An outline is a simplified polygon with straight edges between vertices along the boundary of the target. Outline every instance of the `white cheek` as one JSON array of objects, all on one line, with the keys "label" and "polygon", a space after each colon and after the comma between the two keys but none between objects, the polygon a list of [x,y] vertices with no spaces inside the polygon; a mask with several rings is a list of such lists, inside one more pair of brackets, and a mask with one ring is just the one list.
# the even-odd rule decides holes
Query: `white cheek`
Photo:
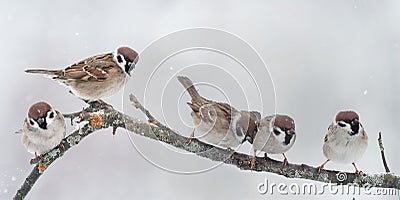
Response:
[{"label": "white cheek", "polygon": [[126,61],[127,60],[123,59],[122,58],[123,62],[118,62],[117,56],[119,55],[115,52],[113,57],[113,61],[116,63],[117,63],[118,66],[124,70],[125,70]]},{"label": "white cheek", "polygon": [[285,134],[286,133],[282,132],[277,136],[275,135],[278,140],[278,141],[283,142],[285,141]]},{"label": "white cheek", "polygon": [[[344,129],[345,131],[347,131],[347,132],[352,132],[352,130],[350,125],[346,123],[346,126],[345,127],[341,127],[342,129]],[[340,126],[339,127],[340,127]]]},{"label": "white cheek", "polygon": [[48,126],[50,124],[54,121],[55,117],[51,118],[49,118],[51,117],[46,117],[46,122]]},{"label": "white cheek", "polygon": [[118,63],[119,66],[123,69],[125,69],[126,63],[125,59],[122,63]]},{"label": "white cheek", "polygon": [[[27,123],[28,123],[30,127],[36,128],[40,128],[39,127],[36,121],[32,120],[34,119],[27,118]],[[31,119],[33,122],[33,126],[31,123]]]},{"label": "white cheek", "polygon": [[35,125],[30,124],[31,126],[31,127],[35,128],[39,128],[38,124],[36,123],[33,124]]}]

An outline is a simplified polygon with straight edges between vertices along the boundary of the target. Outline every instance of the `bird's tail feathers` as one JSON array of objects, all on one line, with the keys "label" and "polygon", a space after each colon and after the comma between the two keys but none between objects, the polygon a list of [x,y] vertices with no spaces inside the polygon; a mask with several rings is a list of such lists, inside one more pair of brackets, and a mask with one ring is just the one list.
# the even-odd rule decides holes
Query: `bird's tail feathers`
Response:
[{"label": "bird's tail feathers", "polygon": [[37,69],[28,69],[24,71],[27,73],[38,74],[45,75],[51,77],[61,76],[63,72],[61,71],[63,70],[53,70]]},{"label": "bird's tail feathers", "polygon": [[188,92],[192,99],[192,101],[195,100],[201,100],[203,99],[199,94],[194,86],[192,81],[187,77],[183,76],[178,76],[177,78],[179,82],[183,85]]}]

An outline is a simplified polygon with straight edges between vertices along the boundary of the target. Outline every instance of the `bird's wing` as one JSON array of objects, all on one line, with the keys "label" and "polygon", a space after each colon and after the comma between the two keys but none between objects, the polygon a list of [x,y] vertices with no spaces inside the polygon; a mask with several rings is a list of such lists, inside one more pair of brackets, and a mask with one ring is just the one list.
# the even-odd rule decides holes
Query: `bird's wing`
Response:
[{"label": "bird's wing", "polygon": [[71,80],[72,79],[76,81],[102,81],[106,80],[109,76],[110,70],[118,70],[119,68],[116,64],[112,59],[112,54],[105,54],[103,55],[95,56],[74,64],[66,68],[62,77],[58,77],[61,79],[67,79]]},{"label": "bird's wing", "polygon": [[[198,110],[198,116],[205,122],[210,123],[214,123],[219,126],[221,126],[217,128],[225,129],[228,130],[230,126],[231,120],[233,116],[237,111],[232,107],[228,104],[224,103],[219,103],[207,100],[207,103],[200,106]],[[194,108],[191,106],[194,111],[196,112]]]},{"label": "bird's wing", "polygon": [[23,126],[24,127],[15,132],[15,134],[22,134],[23,133],[23,129],[24,128],[26,128],[27,124],[27,118],[24,119],[24,121]]},{"label": "bird's wing", "polygon": [[255,111],[240,111],[240,117],[237,122],[236,127],[236,133],[240,136],[241,134],[252,137],[253,138],[255,133],[253,133],[257,130],[256,121],[260,119],[261,118],[261,114],[259,112]]},{"label": "bird's wing", "polygon": [[329,125],[328,128],[327,132],[324,138],[324,142],[327,142],[328,141],[330,137],[334,135],[336,131],[332,130],[335,128],[333,123]]}]

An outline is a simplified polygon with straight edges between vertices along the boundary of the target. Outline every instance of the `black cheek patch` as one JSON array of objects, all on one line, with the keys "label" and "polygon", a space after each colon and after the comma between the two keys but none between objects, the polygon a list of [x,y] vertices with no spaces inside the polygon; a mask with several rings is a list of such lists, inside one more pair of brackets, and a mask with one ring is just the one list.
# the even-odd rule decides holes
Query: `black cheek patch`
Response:
[{"label": "black cheek patch", "polygon": [[117,57],[117,61],[120,63],[122,63],[123,62],[122,57],[123,56],[118,55]]},{"label": "black cheek patch", "polygon": [[292,134],[287,134],[286,133],[285,138],[284,144],[288,145],[290,142],[293,136]]},{"label": "black cheek patch", "polygon": [[351,127],[351,131],[352,130],[354,134],[353,135],[357,134],[359,131],[359,126],[357,123],[356,125],[352,125]]},{"label": "black cheek patch", "polygon": [[132,69],[128,63],[125,65],[125,71],[127,74],[131,74],[129,73],[133,70]]}]

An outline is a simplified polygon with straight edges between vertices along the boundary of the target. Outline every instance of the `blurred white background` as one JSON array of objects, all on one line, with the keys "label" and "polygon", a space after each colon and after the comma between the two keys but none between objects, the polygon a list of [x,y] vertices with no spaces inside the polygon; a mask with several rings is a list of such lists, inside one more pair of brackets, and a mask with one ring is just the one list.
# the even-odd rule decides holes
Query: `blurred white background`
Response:
[{"label": "blurred white background", "polygon": [[[377,141],[377,132],[382,131],[387,159],[392,172],[400,175],[400,164],[397,158],[399,133],[396,128],[400,121],[400,26],[399,1],[264,1],[248,3],[241,1],[106,1],[86,2],[73,0],[62,2],[36,1],[0,2],[0,32],[2,68],[5,72],[1,80],[2,101],[0,109],[3,113],[0,122],[3,131],[1,135],[0,199],[10,199],[32,169],[28,162],[33,156],[26,151],[15,131],[20,128],[29,106],[38,100],[44,100],[63,113],[80,110],[86,105],[70,94],[66,88],[49,79],[22,73],[26,68],[61,68],[92,55],[113,50],[120,45],[128,45],[140,52],[157,39],[177,30],[194,27],[210,27],[230,32],[245,40],[255,48],[268,66],[276,87],[277,112],[290,114],[295,119],[298,136],[295,146],[286,154],[290,162],[317,166],[325,160],[322,151],[323,138],[328,125],[340,109],[354,109],[360,114],[362,122],[370,137],[368,150],[357,166],[366,173],[380,173],[384,171],[380,157]],[[146,162],[132,146],[125,131],[120,130],[113,137],[110,129],[91,135],[53,164],[39,180],[30,193],[28,199],[242,199],[267,199],[271,195],[259,195],[257,185],[266,179],[276,183],[302,183],[311,181],[288,179],[273,174],[242,171],[233,166],[223,165],[205,173],[190,175],[182,175],[166,172]],[[152,71],[154,66],[138,65],[130,84],[138,85],[132,92],[141,91],[148,78],[139,73]],[[157,142],[138,136],[132,136],[135,143],[145,146],[155,154],[165,148]],[[341,196],[328,194],[316,197],[300,195],[288,196],[276,194],[275,199],[300,199],[337,198]],[[202,166],[215,165],[212,161],[191,155],[184,161]],[[105,100],[121,111],[123,91]],[[326,168],[353,172],[352,166],[329,163]],[[183,120],[190,123],[188,108],[179,105]],[[372,196],[346,195],[346,199],[376,199]],[[194,82],[202,82],[202,75],[210,79],[208,72],[194,76]],[[221,89],[228,89],[231,85],[216,81]],[[149,108],[157,117],[162,116],[161,110]],[[222,101],[226,100],[207,93],[204,88],[207,97]],[[383,196],[379,199],[398,199],[398,196]],[[270,105],[249,105],[255,109]],[[173,126],[178,130],[190,130],[186,127]],[[173,81],[172,87],[182,87]],[[279,154],[272,158],[282,159]],[[268,110],[263,110],[263,115],[268,114]],[[236,96],[229,96],[234,102]],[[138,112],[136,117],[143,118]],[[268,88],[266,95],[271,93]]]}]

